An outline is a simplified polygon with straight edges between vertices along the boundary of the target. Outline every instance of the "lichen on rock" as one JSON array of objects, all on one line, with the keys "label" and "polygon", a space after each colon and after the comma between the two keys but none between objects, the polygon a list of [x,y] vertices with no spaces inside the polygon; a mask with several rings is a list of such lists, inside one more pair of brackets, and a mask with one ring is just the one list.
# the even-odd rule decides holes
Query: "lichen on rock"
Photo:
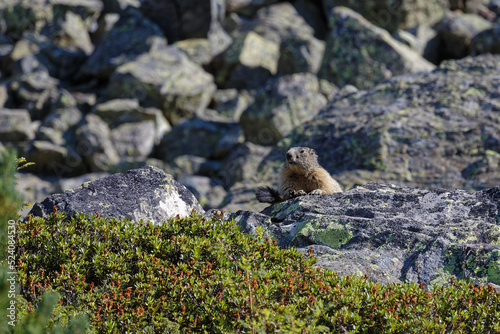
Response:
[{"label": "lichen on rock", "polygon": [[[252,216],[254,225],[270,219],[273,223],[273,234],[279,244],[299,247],[305,253],[311,247],[321,266],[336,270],[342,274],[365,273],[373,280],[385,283],[405,281],[443,284],[448,277],[468,279],[481,284],[490,283],[499,284],[496,273],[500,248],[498,244],[500,234],[497,222],[500,205],[498,201],[499,187],[479,192],[468,192],[463,190],[443,189],[429,190],[377,183],[370,183],[342,193],[304,196],[275,204],[263,210],[261,214]],[[245,225],[248,215],[241,214],[233,218],[241,225]]]},{"label": "lichen on rock", "polygon": [[204,211],[192,193],[166,173],[155,167],[147,166],[142,168],[131,170],[126,173],[117,173],[94,181],[88,182],[79,187],[61,194],[56,194],[46,198],[43,202],[35,204],[29,214],[37,216],[45,216],[51,213],[55,207],[60,211],[65,211],[69,218],[78,212],[82,212],[90,215],[98,214],[102,217],[126,218],[138,222],[142,220],[151,222],[155,224],[161,224],[170,218],[178,215],[182,217],[190,215],[193,210],[203,214]]}]

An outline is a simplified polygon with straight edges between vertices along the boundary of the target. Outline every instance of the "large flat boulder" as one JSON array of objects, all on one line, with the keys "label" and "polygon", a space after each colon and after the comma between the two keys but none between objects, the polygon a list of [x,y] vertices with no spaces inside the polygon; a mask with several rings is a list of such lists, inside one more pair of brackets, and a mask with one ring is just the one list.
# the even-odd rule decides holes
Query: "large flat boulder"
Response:
[{"label": "large flat boulder", "polygon": [[294,245],[306,253],[312,250],[321,267],[332,269],[342,274],[368,275],[372,280],[382,283],[393,283],[401,281],[420,282],[427,284],[447,284],[450,278],[470,279],[480,284],[491,283],[500,285],[500,186],[477,192],[448,189],[427,190],[379,183],[371,183],[345,192],[318,196],[310,195],[275,204],[265,209],[259,214],[242,210],[232,216],[245,232],[254,232],[257,226],[263,227],[271,237],[284,246]]},{"label": "large flat boulder", "polygon": [[46,216],[53,212],[55,206],[58,211],[65,211],[69,217],[74,216],[78,211],[87,214],[98,214],[102,217],[107,217],[121,219],[126,218],[137,222],[141,220],[150,221],[155,224],[159,224],[170,218],[178,215],[182,217],[190,215],[193,210],[203,214],[204,211],[192,193],[166,173],[156,167],[146,166],[145,167],[111,175],[94,181],[85,183],[79,187],[47,197],[43,202],[35,204],[29,214],[36,216]]}]

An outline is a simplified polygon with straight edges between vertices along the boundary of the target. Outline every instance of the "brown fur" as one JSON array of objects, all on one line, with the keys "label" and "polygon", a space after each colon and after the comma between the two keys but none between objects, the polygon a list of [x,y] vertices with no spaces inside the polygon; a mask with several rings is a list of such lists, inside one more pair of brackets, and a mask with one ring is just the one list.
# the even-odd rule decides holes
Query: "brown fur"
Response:
[{"label": "brown fur", "polygon": [[256,192],[256,196],[259,201],[273,203],[308,194],[317,195],[328,193],[342,192],[341,186],[331,176],[326,170],[319,165],[317,153],[312,149],[305,147],[296,147],[290,149],[286,155],[286,161],[280,176],[279,192],[268,187],[261,187]]}]

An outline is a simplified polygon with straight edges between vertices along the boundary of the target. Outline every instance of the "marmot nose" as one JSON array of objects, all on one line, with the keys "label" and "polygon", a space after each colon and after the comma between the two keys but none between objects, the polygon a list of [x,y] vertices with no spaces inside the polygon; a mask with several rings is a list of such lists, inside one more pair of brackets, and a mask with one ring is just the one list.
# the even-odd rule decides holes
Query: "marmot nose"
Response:
[{"label": "marmot nose", "polygon": [[293,155],[291,153],[287,153],[286,156],[287,161],[291,161],[293,159]]}]

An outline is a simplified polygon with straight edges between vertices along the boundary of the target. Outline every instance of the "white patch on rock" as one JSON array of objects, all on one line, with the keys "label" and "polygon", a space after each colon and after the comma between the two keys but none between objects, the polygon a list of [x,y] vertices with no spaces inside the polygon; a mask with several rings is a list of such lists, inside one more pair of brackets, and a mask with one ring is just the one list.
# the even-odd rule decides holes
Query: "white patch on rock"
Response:
[{"label": "white patch on rock", "polygon": [[184,217],[189,216],[191,212],[190,212],[188,207],[186,203],[178,196],[169,196],[166,201],[160,201],[159,204],[160,209],[164,211],[167,217],[174,217],[178,214],[182,217]]}]

